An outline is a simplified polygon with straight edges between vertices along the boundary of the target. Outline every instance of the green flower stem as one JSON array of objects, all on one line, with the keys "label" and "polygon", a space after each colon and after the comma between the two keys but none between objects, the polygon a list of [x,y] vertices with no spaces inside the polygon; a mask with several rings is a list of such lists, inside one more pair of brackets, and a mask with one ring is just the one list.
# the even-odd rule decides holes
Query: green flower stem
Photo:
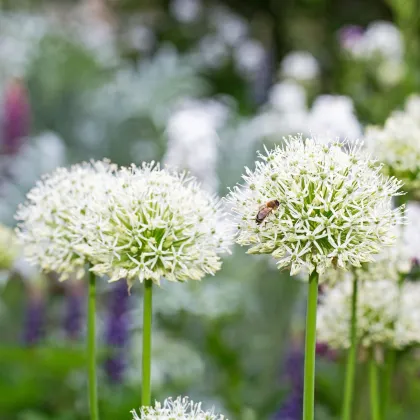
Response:
[{"label": "green flower stem", "polygon": [[396,351],[390,347],[386,352],[385,361],[384,372],[382,384],[383,386],[382,390],[381,413],[382,418],[384,418],[388,408],[388,404],[390,399],[391,393],[392,380],[395,366],[396,358]]},{"label": "green flower stem", "polygon": [[378,369],[375,357],[372,350],[370,357],[369,364],[369,372],[370,392],[370,396],[371,416],[372,420],[381,420],[380,411],[379,391],[378,386]]},{"label": "green flower stem", "polygon": [[152,317],[152,280],[145,280],[144,285],[143,319],[143,342],[142,365],[142,406],[151,406],[151,339]]},{"label": "green flower stem", "polygon": [[89,398],[90,416],[91,420],[99,420],[98,407],[97,387],[96,370],[96,333],[95,322],[96,312],[95,308],[96,304],[96,278],[94,273],[89,272],[89,283],[88,306],[88,320],[87,331],[88,339],[87,343],[88,361],[89,391]]},{"label": "green flower stem", "polygon": [[315,380],[315,360],[316,338],[316,322],[317,310],[318,288],[318,284],[319,276],[315,269],[309,276],[309,285],[307,306],[306,323],[305,354],[304,377],[304,390],[303,413],[303,420],[314,420],[314,402]]},{"label": "green flower stem", "polygon": [[351,420],[352,414],[353,397],[355,377],[357,345],[357,318],[356,314],[358,289],[358,281],[354,270],[354,274],[351,309],[351,320],[350,337],[351,345],[348,354],[346,372],[345,386],[343,407],[342,420]]}]

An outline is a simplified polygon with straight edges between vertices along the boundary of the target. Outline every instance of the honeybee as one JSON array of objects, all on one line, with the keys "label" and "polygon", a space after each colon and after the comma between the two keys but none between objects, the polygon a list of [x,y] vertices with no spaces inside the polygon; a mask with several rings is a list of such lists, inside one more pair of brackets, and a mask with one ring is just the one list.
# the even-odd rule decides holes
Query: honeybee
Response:
[{"label": "honeybee", "polygon": [[261,224],[265,219],[273,210],[277,210],[280,204],[278,200],[271,200],[260,207],[255,219],[257,224]]}]

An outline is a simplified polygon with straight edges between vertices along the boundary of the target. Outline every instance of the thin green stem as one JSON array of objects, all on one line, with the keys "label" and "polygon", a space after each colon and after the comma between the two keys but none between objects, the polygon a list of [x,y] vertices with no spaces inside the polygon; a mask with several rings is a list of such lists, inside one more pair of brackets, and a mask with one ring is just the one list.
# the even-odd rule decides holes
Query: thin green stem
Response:
[{"label": "thin green stem", "polygon": [[373,353],[370,355],[369,366],[369,372],[370,392],[370,396],[371,416],[372,420],[380,420],[380,404],[379,400],[378,377],[378,369],[374,354]]},{"label": "thin green stem", "polygon": [[350,339],[351,345],[348,354],[346,370],[346,374],[343,406],[342,419],[345,420],[351,420],[352,416],[353,397],[355,377],[357,345],[357,318],[356,314],[358,289],[358,281],[356,276],[356,272],[354,272],[353,287],[352,295],[351,312]]},{"label": "thin green stem", "polygon": [[97,390],[96,367],[96,330],[95,326],[96,308],[95,310],[96,302],[96,281],[95,274],[89,271],[89,283],[88,306],[88,321],[87,331],[88,339],[87,343],[88,359],[89,392],[89,398],[90,416],[91,420],[99,420],[98,407]]},{"label": "thin green stem", "polygon": [[392,394],[391,392],[392,380],[395,367],[396,357],[396,351],[390,347],[386,352],[385,359],[383,382],[381,408],[381,415],[383,420],[386,415],[388,408],[389,401]]},{"label": "thin green stem", "polygon": [[143,342],[142,365],[142,406],[151,406],[151,339],[152,317],[152,281],[147,279],[144,283],[144,291],[143,314]]},{"label": "thin green stem", "polygon": [[304,391],[303,414],[303,420],[314,420],[314,402],[315,380],[315,360],[316,338],[316,322],[317,310],[318,288],[318,283],[319,275],[315,270],[309,275],[309,282],[307,308],[306,321],[305,355],[304,376]]}]

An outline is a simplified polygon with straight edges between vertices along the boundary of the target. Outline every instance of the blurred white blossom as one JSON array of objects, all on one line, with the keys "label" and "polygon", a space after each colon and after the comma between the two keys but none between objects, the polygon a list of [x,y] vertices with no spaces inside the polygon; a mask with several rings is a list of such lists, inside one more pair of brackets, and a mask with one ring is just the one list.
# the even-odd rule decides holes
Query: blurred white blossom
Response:
[{"label": "blurred white blossom", "polygon": [[317,78],[319,75],[320,71],[318,62],[312,54],[308,52],[304,51],[293,51],[284,57],[281,63],[281,75],[286,78],[294,79],[301,82],[310,81]]},{"label": "blurred white blossom", "polygon": [[407,205],[405,214],[407,218],[407,225],[403,231],[405,248],[410,258],[415,262],[420,263],[420,205],[416,202],[410,201]]},{"label": "blurred white blossom", "polygon": [[20,77],[24,76],[31,59],[36,52],[40,40],[50,31],[50,24],[46,18],[41,15],[0,11],[0,81],[12,77],[16,76]]},{"label": "blurred white blossom", "polygon": [[264,46],[258,41],[251,39],[247,39],[233,50],[233,54],[236,66],[240,72],[248,76],[255,75],[257,71],[261,69],[261,64],[264,60],[265,52]]},{"label": "blurred white blossom", "polygon": [[170,4],[170,8],[171,12],[178,21],[184,23],[190,23],[196,21],[199,17],[202,10],[202,5],[200,0],[172,0]]},{"label": "blurred white blossom", "polygon": [[[398,315],[400,289],[396,282],[384,279],[373,282],[363,282],[359,284],[358,300],[356,313],[357,321],[357,339],[363,347],[369,347],[379,344],[388,344],[393,342],[394,336],[394,324]],[[317,327],[317,340],[337,349],[346,349],[350,347],[351,305],[353,288],[351,279],[346,279],[324,293],[318,308]]]},{"label": "blurred white blossom", "polygon": [[193,177],[189,177],[184,173],[179,174],[159,167],[152,162],[138,167],[123,168],[118,172],[116,185],[100,197],[92,202],[87,210],[88,228],[80,233],[86,240],[86,244],[81,243],[77,248],[82,254],[86,254],[96,264],[91,268],[97,275],[108,274],[113,281],[125,278],[130,286],[137,279],[141,281],[151,280],[159,284],[162,278],[172,281],[200,280],[207,274],[213,274],[221,268],[220,253],[229,251],[230,237],[228,229],[225,223],[220,201],[200,188]]},{"label": "blurred white blossom", "polygon": [[416,282],[405,282],[402,287],[399,305],[399,311],[395,327],[394,345],[398,348],[403,348],[409,346],[420,344],[420,283]]},{"label": "blurred white blossom", "polygon": [[402,35],[400,31],[393,23],[385,21],[375,21],[368,26],[361,39],[362,47],[361,47],[364,58],[371,59],[377,58],[386,60],[401,61],[404,54],[404,45]]},{"label": "blurred white blossom", "polygon": [[315,135],[323,135],[332,138],[338,138],[342,140],[355,140],[360,137],[362,132],[361,125],[354,113],[353,101],[348,96],[330,95],[320,95],[315,100],[309,113],[308,122],[308,126],[311,132]]},{"label": "blurred white blossom", "polygon": [[230,11],[224,7],[215,7],[210,13],[210,21],[215,28],[219,36],[223,39],[225,43],[232,47],[237,45],[247,36],[248,32],[248,26],[245,20],[238,15]]},{"label": "blurred white blossom", "polygon": [[[172,337],[159,328],[153,332],[152,347],[152,359],[151,378],[154,389],[164,389],[168,382],[187,386],[203,379],[205,374],[205,366],[203,358],[197,350],[189,343],[179,338]],[[131,357],[129,365],[134,367],[141,365],[142,353],[138,345],[142,338],[141,334],[134,334],[133,336],[130,354]],[[140,380],[137,369],[133,368],[128,370],[128,379],[134,386],[138,386]]]},{"label": "blurred white blossom", "polygon": [[133,420],[152,420],[175,419],[177,418],[185,420],[225,420],[225,416],[221,415],[215,414],[214,410],[208,411],[203,411],[201,403],[195,403],[187,397],[179,397],[174,400],[171,398],[166,399],[163,404],[156,402],[154,407],[142,407],[140,410],[140,416],[138,416],[134,409],[132,410]]},{"label": "blurred white blossom", "polygon": [[420,188],[420,126],[419,122],[415,120],[406,112],[394,112],[386,121],[384,127],[368,127],[365,134],[366,146],[368,151],[384,164],[384,169],[385,173],[394,175],[405,183],[404,187],[409,190],[414,190]]},{"label": "blurred white blossom", "polygon": [[218,149],[219,138],[217,132],[225,120],[228,112],[227,107],[220,103],[213,101],[190,101],[183,105],[179,110],[175,111],[169,119],[167,127],[168,145],[166,153],[163,160],[166,164],[179,169],[185,169],[191,172],[198,180],[202,182],[204,187],[210,191],[216,191],[218,184],[217,171]]},{"label": "blurred white blossom", "polygon": [[302,86],[295,82],[291,80],[285,80],[274,85],[271,89],[269,93],[269,102],[272,107],[276,110],[280,112],[294,112],[303,110],[306,111],[307,107],[307,99],[305,90]]},{"label": "blurred white blossom", "polygon": [[[393,178],[384,178],[380,173],[380,166],[361,151],[362,144],[356,141],[351,144],[332,141],[327,145],[312,138],[304,139],[300,137],[289,137],[283,146],[259,155],[262,161],[257,161],[255,171],[246,168],[245,185],[235,186],[227,198],[233,214],[237,231],[236,241],[241,245],[251,245],[248,254],[271,254],[277,261],[278,268],[291,267],[291,273],[296,275],[302,268],[310,272],[315,269],[320,273],[334,264],[341,268],[346,268],[370,261],[385,247],[395,243],[394,226],[402,222],[401,208],[392,209],[391,199],[399,193],[401,183]],[[271,203],[271,209],[263,223],[257,223],[256,216],[267,202]]]}]

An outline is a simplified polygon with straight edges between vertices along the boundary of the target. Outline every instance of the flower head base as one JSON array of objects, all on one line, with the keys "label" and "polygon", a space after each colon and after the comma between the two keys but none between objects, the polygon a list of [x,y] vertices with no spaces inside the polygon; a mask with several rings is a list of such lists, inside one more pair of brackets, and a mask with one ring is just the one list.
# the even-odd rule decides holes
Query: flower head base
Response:
[{"label": "flower head base", "polygon": [[133,409],[131,412],[133,416],[133,420],[162,420],[166,419],[201,420],[228,420],[222,415],[215,414],[213,410],[209,411],[203,411],[201,407],[201,403],[196,403],[196,404],[187,397],[179,397],[175,400],[169,398],[165,400],[163,404],[156,402],[154,407],[143,407],[140,412],[140,417]]},{"label": "flower head base", "polygon": [[130,287],[134,279],[151,280],[158,284],[163,277],[171,281],[199,280],[207,274],[213,274],[220,269],[221,265],[219,254],[228,250],[230,242],[220,201],[201,189],[194,179],[168,170],[152,163],[137,167],[124,168],[116,175],[116,184],[107,195],[91,204],[88,215],[90,229],[86,232],[86,244],[81,241],[78,250],[97,263],[91,268],[95,273],[111,275],[111,281],[126,278]]},{"label": "flower head base", "polygon": [[17,234],[24,247],[24,253],[29,263],[40,266],[45,272],[54,271],[60,274],[60,279],[65,280],[73,273],[77,273],[79,277],[83,276],[85,263],[91,262],[87,256],[75,248],[85,241],[85,234],[88,229],[86,218],[86,213],[91,203],[106,193],[111,188],[116,167],[105,161],[74,165],[70,169],[59,168],[49,175],[44,176],[28,194],[26,203],[20,206],[16,215],[18,222]]},{"label": "flower head base", "polygon": [[[400,182],[393,178],[386,178],[380,174],[380,166],[361,152],[362,143],[356,142],[350,144],[333,141],[328,145],[313,138],[304,140],[300,136],[287,139],[284,146],[260,156],[263,162],[257,162],[255,172],[246,167],[245,186],[236,186],[227,198],[232,207],[237,228],[237,242],[242,245],[252,245],[248,253],[270,254],[278,260],[278,268],[291,267],[291,273],[295,274],[304,269],[321,273],[328,267],[335,266],[343,269],[373,260],[373,255],[379,253],[383,246],[391,245],[395,241],[394,226],[402,222],[401,209],[392,209],[391,198],[399,194]],[[271,210],[261,223],[256,223],[256,215],[273,199],[279,203],[278,208]]]}]

